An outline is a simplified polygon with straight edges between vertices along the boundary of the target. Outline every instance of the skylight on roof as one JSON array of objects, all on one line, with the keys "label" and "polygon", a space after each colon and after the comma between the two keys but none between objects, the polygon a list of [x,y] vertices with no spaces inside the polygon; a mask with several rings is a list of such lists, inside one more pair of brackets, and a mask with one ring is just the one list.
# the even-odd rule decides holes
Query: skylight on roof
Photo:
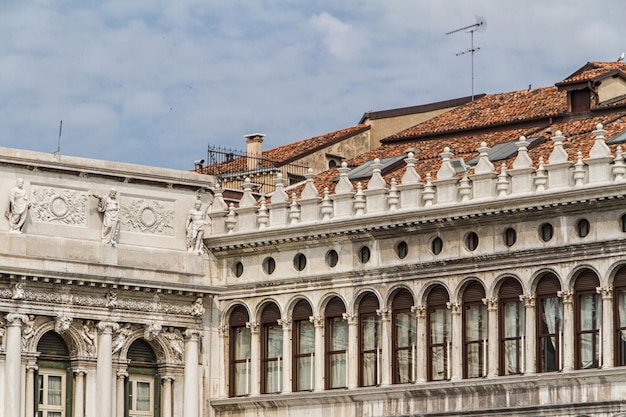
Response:
[{"label": "skylight on roof", "polygon": [[606,142],[609,144],[617,144],[626,143],[626,131],[623,132],[617,135],[608,141]]},{"label": "skylight on roof", "polygon": [[[352,170],[348,173],[348,177],[351,181],[361,179],[367,178],[371,177],[373,170],[373,166],[374,161],[370,160],[360,165]],[[382,164],[381,171],[383,175],[398,162],[402,161],[407,157],[404,155],[394,157],[380,159],[380,163]]]},{"label": "skylight on roof", "polygon": [[[490,162],[494,162],[508,159],[518,152],[517,144],[518,140],[501,143],[495,145],[488,150],[488,158]],[[528,142],[527,149],[531,149],[539,145],[545,141],[545,138],[541,137],[527,138],[526,141]],[[466,160],[466,165],[472,166],[477,164],[480,156],[477,156],[467,161]]]}]

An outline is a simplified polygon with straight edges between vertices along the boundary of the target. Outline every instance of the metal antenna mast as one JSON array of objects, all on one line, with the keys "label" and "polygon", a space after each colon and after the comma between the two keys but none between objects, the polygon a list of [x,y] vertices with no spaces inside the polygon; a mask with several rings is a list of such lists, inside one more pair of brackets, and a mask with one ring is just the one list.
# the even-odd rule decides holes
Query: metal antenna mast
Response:
[{"label": "metal antenna mast", "polygon": [[62,119],[60,122],[59,128],[58,145],[57,150],[53,153],[56,157],[56,155],[60,155],[61,147],[61,143],[62,125]]},{"label": "metal antenna mast", "polygon": [[474,53],[480,49],[480,47],[474,47],[474,32],[479,31],[484,32],[486,26],[486,22],[484,18],[478,16],[476,17],[477,23],[457,29],[446,33],[448,35],[462,31],[464,31],[471,34],[471,45],[470,49],[457,53],[456,52],[456,56],[465,55],[463,54],[471,53],[471,87],[472,91],[471,96],[472,102],[474,99]]}]

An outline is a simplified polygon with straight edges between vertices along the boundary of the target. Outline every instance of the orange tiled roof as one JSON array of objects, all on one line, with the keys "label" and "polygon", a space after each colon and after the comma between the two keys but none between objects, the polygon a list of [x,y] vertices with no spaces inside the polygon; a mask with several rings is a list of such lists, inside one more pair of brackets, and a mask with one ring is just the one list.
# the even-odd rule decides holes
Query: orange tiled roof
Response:
[{"label": "orange tiled roof", "polygon": [[441,134],[482,128],[486,128],[524,121],[547,119],[554,116],[567,109],[567,96],[565,92],[559,92],[556,87],[546,87],[530,90],[522,90],[511,92],[495,94],[489,94],[475,101],[456,108],[382,140],[383,143],[395,142],[434,136]]},{"label": "orange tiled roof", "polygon": [[[278,147],[263,151],[260,160],[262,164],[261,168],[281,166],[294,161],[316,151],[353,136],[370,129],[368,125],[361,124],[302,140]],[[248,170],[246,157],[240,157],[232,160],[210,165],[203,168],[201,172],[207,174],[218,172],[221,174],[228,173],[244,172]]]},{"label": "orange tiled roof", "polygon": [[571,84],[574,84],[595,79],[606,74],[612,70],[616,70],[622,73],[626,76],[626,63],[620,62],[588,62],[588,63],[562,81],[555,85],[560,86]]},{"label": "orange tiled roof", "polygon": [[[490,147],[502,143],[518,140],[522,135],[528,138],[537,137],[543,137],[546,142],[528,151],[529,155],[536,165],[542,156],[546,164],[553,148],[550,138],[560,130],[565,137],[564,148],[568,153],[570,161],[575,162],[579,150],[586,159],[596,139],[591,132],[596,129],[597,123],[603,123],[603,128],[607,131],[606,141],[626,130],[626,110],[610,115],[599,115],[592,117],[570,120],[539,127],[523,128],[517,128],[472,134],[461,134],[434,140],[418,140],[399,143],[387,143],[376,149],[346,162],[349,167],[356,167],[365,162],[378,158],[384,158],[403,155],[410,147],[415,150],[416,170],[423,179],[429,172],[434,180],[441,165],[441,154],[445,147],[449,147],[453,154],[453,158],[462,158],[466,161],[478,155],[477,149],[483,141]],[[340,175],[337,169],[333,168],[318,175],[315,180],[315,186],[321,194],[327,186],[332,195],[336,183],[332,181]],[[385,174],[384,177],[388,185],[393,177],[400,183],[406,167],[402,166],[396,170]],[[517,154],[515,153],[508,160],[495,163],[498,167],[504,162],[509,169]],[[610,145],[612,152],[616,151],[617,145]],[[367,181],[361,181],[364,189],[367,185]]]}]

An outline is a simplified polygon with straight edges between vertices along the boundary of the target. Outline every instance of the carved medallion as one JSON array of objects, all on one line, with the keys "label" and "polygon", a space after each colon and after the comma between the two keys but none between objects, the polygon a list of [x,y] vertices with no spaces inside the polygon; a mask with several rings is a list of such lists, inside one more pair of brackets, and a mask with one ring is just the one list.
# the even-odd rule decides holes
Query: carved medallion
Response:
[{"label": "carved medallion", "polygon": [[32,204],[30,212],[31,220],[40,222],[83,226],[87,227],[87,204],[88,196],[86,192],[66,189],[61,190],[50,187],[42,187],[32,186]]}]

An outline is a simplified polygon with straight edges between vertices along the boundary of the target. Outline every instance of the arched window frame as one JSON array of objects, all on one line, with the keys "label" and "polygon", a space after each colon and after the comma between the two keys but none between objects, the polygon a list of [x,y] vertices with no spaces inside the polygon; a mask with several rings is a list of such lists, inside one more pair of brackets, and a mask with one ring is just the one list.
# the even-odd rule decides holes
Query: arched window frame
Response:
[{"label": "arched window frame", "polygon": [[450,360],[451,354],[452,326],[450,309],[446,306],[449,301],[449,296],[447,291],[442,285],[437,285],[430,290],[427,297],[427,315],[426,319],[427,327],[427,377],[429,381],[448,380],[451,378],[451,364]]},{"label": "arched window frame", "polygon": [[348,327],[344,315],[346,312],[345,305],[339,297],[335,297],[328,302],[325,308],[325,367],[325,389],[332,389],[345,388],[347,385],[347,359],[348,337]]},{"label": "arched window frame", "polygon": [[246,307],[239,305],[232,310],[229,320],[229,396],[233,397],[249,395],[252,382],[250,378],[251,376],[251,332],[246,323],[249,322],[249,316]]},{"label": "arched window frame", "polygon": [[622,266],[615,275],[613,286],[613,294],[614,332],[614,366],[626,366],[626,266]]},{"label": "arched window frame", "polygon": [[499,352],[499,375],[510,375],[525,373],[525,308],[523,303],[519,298],[523,293],[521,285],[515,278],[508,278],[500,285],[498,300],[498,314]]},{"label": "arched window frame", "polygon": [[279,307],[274,303],[269,303],[262,309],[261,317],[261,393],[265,394],[278,393],[282,391],[283,387],[282,375],[283,363],[283,331],[282,326],[278,323],[281,318]]},{"label": "arched window frame", "polygon": [[584,369],[599,368],[601,365],[601,342],[602,334],[601,330],[602,322],[602,297],[597,292],[596,288],[600,286],[598,276],[591,270],[583,270],[577,277],[574,284],[575,338],[575,369]]},{"label": "arched window frame", "polygon": [[463,307],[462,311],[463,329],[463,378],[474,378],[486,376],[488,368],[488,315],[487,308],[482,300],[485,298],[485,292],[483,287],[478,281],[474,281],[465,288],[463,295]]},{"label": "arched window frame", "polygon": [[554,274],[546,274],[539,280],[536,291],[536,361],[537,367],[536,372],[540,373],[558,371],[562,369],[562,348],[563,326],[563,306],[561,298],[558,295],[561,289],[560,282]]},{"label": "arched window frame", "polygon": [[416,330],[416,321],[415,316],[411,309],[414,302],[411,294],[407,289],[402,289],[394,295],[392,303],[392,362],[393,366],[392,371],[392,380],[394,384],[407,383],[415,382],[416,372],[417,339]]},{"label": "arched window frame", "polygon": [[313,324],[309,319],[312,315],[312,310],[310,304],[305,300],[300,300],[294,307],[292,315],[293,328],[292,345],[292,389],[294,392],[301,391],[312,391],[314,387],[315,369],[314,365],[315,349],[315,329]]},{"label": "arched window frame", "polygon": [[381,318],[378,313],[379,307],[379,301],[375,294],[369,293],[362,297],[359,303],[359,312],[358,316],[359,322],[359,386],[376,386],[380,384],[382,368],[382,323]]}]

